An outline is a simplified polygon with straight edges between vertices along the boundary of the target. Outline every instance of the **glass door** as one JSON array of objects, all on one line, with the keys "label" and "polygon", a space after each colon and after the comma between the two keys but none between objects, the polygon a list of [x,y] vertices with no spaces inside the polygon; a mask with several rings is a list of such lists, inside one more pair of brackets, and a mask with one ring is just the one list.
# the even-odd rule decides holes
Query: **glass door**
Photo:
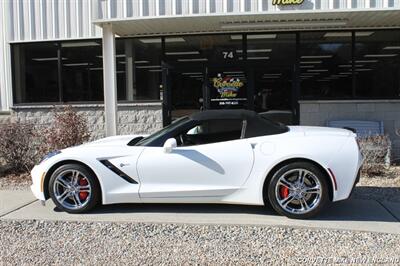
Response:
[{"label": "glass door", "polygon": [[179,67],[170,69],[168,74],[169,84],[169,88],[171,92],[171,116],[172,120],[200,111],[203,107],[203,93],[204,71],[204,67],[200,67],[186,68],[181,68]]}]

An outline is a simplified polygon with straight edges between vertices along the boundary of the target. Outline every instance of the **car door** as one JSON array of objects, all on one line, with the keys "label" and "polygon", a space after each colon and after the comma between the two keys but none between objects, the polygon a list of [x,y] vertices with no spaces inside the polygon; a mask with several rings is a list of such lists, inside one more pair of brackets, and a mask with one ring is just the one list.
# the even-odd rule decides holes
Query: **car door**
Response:
[{"label": "car door", "polygon": [[[154,198],[185,198],[187,199],[201,197],[221,197],[232,193],[237,190],[243,185],[250,173],[253,165],[254,157],[252,146],[247,139],[240,139],[242,122],[240,121],[240,127],[236,131],[236,138],[231,130],[234,125],[233,121],[213,121],[212,125],[208,120],[206,127],[201,127],[198,125],[184,133],[186,138],[190,138],[189,144],[182,142],[182,137],[178,135],[176,137],[180,146],[173,149],[171,153],[165,153],[162,147],[146,147],[139,158],[137,167],[139,176],[141,181],[139,193],[142,200]],[[219,129],[215,130],[216,124]],[[208,128],[206,133],[203,129]]]}]

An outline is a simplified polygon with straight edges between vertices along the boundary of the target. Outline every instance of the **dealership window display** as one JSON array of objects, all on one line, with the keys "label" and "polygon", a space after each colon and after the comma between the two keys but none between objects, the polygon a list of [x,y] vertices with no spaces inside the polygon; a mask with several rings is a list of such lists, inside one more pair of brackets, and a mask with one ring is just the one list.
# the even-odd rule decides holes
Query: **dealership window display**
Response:
[{"label": "dealership window display", "polygon": [[292,33],[282,33],[278,34],[273,33],[269,34],[247,34],[247,63],[250,74],[254,77],[254,106],[255,110],[261,112],[271,110],[291,110],[291,101],[294,76],[294,67],[296,55],[296,34]]},{"label": "dealership window display", "polygon": [[101,44],[96,41],[84,41],[80,42],[69,42],[61,43],[61,53],[63,58],[61,68],[62,73],[61,77],[62,81],[62,100],[66,102],[79,101],[79,102],[94,101],[101,101],[103,98],[103,73],[101,53]]},{"label": "dealership window display", "polygon": [[[56,102],[60,100],[60,96],[58,73],[58,57],[59,43],[33,43],[29,44],[14,44],[12,53],[13,57],[13,84],[14,92],[13,94],[15,103]],[[66,57],[61,59],[66,62]]]},{"label": "dealership window display", "polygon": [[356,96],[362,98],[396,98],[400,96],[400,31],[370,31],[368,32],[356,32],[355,37],[355,62]]},{"label": "dealership window display", "polygon": [[[165,37],[165,60],[168,66],[169,81],[168,85],[171,92],[171,102],[172,116],[177,117],[195,112],[206,106],[215,108],[226,107],[230,100],[221,101],[228,98],[219,94],[218,90],[222,92],[222,88],[213,86],[218,78],[227,79],[227,82],[240,79],[239,83],[245,82],[244,77],[244,70],[240,65],[243,60],[243,36],[239,34],[232,35],[228,34],[220,35],[199,35],[176,37]],[[242,87],[240,94],[246,93]],[[245,107],[239,104],[234,107]],[[234,84],[231,82],[224,85]]]},{"label": "dealership window display", "polygon": [[13,67],[14,100],[16,104],[26,103],[69,102],[101,101],[103,98],[103,78],[102,69],[101,46],[100,41],[90,41],[41,43],[19,44],[12,45]]},{"label": "dealership window display", "polygon": [[162,53],[161,49],[162,45],[162,38],[141,38],[137,39],[129,38],[124,39],[117,39],[116,42],[117,79],[118,101],[138,101],[159,100],[160,96],[162,67],[161,66],[161,57]]},{"label": "dealership window display", "polygon": [[[164,92],[168,91],[168,107],[174,117],[178,117],[203,109],[238,108],[254,109],[260,112],[272,110],[293,110],[298,99],[391,99],[400,97],[400,30],[366,30],[364,31],[326,31],[279,33],[245,33],[194,35],[136,38],[116,38],[116,69],[118,101],[150,101],[167,100],[162,98]],[[103,67],[101,39],[79,41],[24,43],[12,44],[13,76],[13,95],[15,104],[79,102],[94,102],[103,101]]]},{"label": "dealership window display", "polygon": [[352,32],[309,32],[300,34],[300,56],[299,61],[301,89],[301,97],[305,99],[310,98],[316,99],[333,98],[352,98],[352,66],[351,62],[352,46]]}]

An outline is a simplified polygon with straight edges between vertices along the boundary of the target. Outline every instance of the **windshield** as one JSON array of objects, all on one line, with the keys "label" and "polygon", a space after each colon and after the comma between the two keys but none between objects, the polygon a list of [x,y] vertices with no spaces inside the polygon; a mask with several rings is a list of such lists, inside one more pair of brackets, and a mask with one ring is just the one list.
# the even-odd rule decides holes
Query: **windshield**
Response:
[{"label": "windshield", "polygon": [[189,120],[189,117],[183,117],[176,120],[169,125],[158,131],[141,140],[134,145],[135,146],[145,146],[149,144],[158,138],[164,135],[169,133],[169,132],[173,131],[180,126],[185,123]]}]

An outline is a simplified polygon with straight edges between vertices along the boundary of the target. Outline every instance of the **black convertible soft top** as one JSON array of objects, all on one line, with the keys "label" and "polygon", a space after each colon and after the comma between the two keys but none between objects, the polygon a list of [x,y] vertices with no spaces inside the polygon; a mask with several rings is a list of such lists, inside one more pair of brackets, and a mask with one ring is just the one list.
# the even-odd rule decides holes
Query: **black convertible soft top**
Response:
[{"label": "black convertible soft top", "polygon": [[232,109],[230,110],[208,110],[192,114],[189,118],[196,121],[200,121],[220,119],[235,119],[246,120],[246,127],[245,138],[252,137],[285,133],[289,130],[288,127],[282,124],[276,123],[261,116],[257,113],[253,111],[241,109]]}]

